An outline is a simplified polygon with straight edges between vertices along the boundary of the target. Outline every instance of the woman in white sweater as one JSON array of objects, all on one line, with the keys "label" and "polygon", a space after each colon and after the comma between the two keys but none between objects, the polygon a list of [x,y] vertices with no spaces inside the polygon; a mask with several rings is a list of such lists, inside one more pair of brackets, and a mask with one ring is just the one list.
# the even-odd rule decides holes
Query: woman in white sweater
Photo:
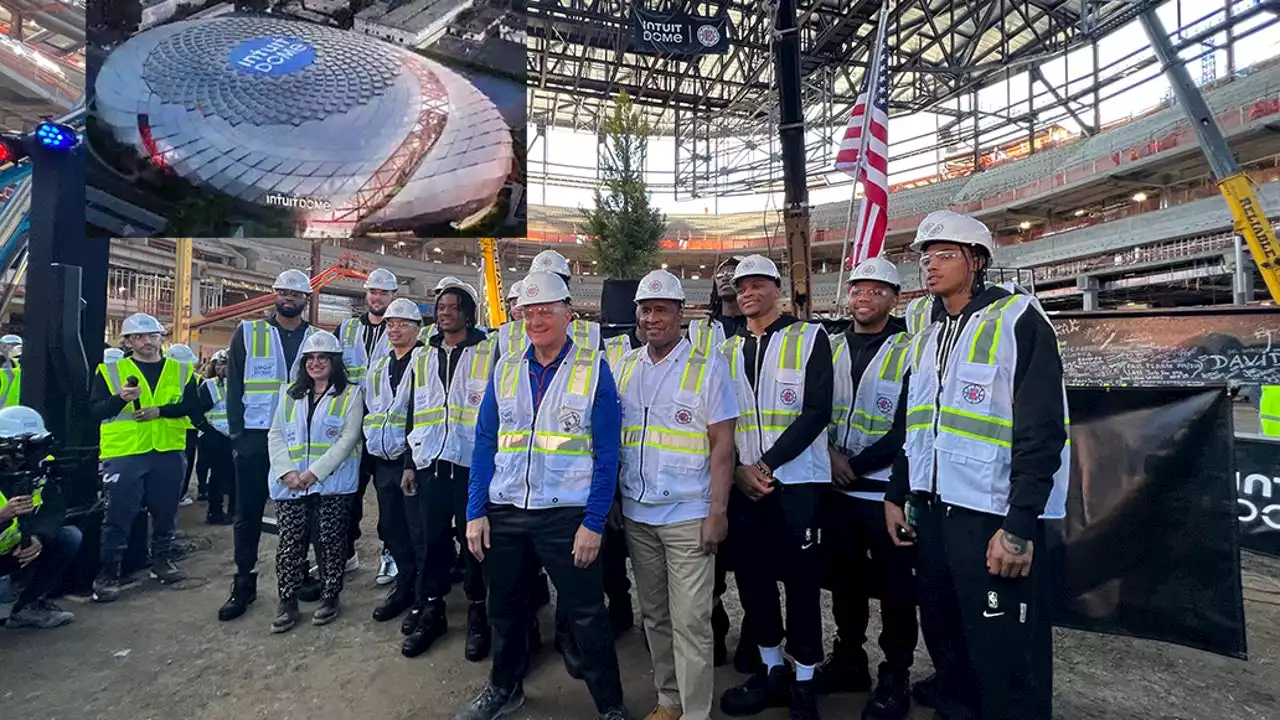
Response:
[{"label": "woman in white sweater", "polygon": [[333,334],[319,330],[306,339],[299,350],[303,371],[290,387],[284,388],[268,438],[271,464],[270,495],[277,508],[278,533],[277,570],[280,605],[271,629],[278,634],[289,630],[300,620],[297,593],[307,574],[308,527],[317,526],[321,583],[321,603],[312,616],[312,625],[325,625],[337,618],[343,581],[351,495],[357,491],[362,438],[361,411],[363,404],[361,389],[346,378],[341,344]]}]

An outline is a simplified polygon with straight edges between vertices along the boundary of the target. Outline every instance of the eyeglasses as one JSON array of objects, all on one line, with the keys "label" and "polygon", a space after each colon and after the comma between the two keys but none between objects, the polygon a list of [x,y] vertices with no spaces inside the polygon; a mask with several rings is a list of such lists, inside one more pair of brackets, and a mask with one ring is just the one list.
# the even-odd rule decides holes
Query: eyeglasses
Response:
[{"label": "eyeglasses", "polygon": [[329,364],[331,361],[330,357],[326,354],[310,354],[305,358],[305,362],[309,364]]},{"label": "eyeglasses", "polygon": [[941,250],[935,252],[922,254],[919,260],[920,267],[927,267],[934,261],[944,262],[949,262],[962,257],[961,251],[957,250]]},{"label": "eyeglasses", "polygon": [[388,329],[392,328],[401,329],[409,327],[416,324],[409,320],[398,318],[387,319],[386,322]]},{"label": "eyeglasses", "polygon": [[550,319],[560,314],[565,310],[565,306],[554,306],[552,307],[528,307],[524,309],[524,316],[526,320],[534,319],[543,320]]},{"label": "eyeglasses", "polygon": [[886,288],[861,288],[851,287],[848,294],[852,298],[864,297],[873,298],[887,298],[892,292]]}]

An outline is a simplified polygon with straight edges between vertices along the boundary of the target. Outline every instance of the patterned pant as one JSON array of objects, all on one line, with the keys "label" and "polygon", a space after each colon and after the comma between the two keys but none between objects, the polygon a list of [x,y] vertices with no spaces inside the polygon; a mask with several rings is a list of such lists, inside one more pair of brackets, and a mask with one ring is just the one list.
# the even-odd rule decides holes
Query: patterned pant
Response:
[{"label": "patterned pant", "polygon": [[304,581],[307,570],[307,549],[311,536],[309,529],[314,523],[318,531],[319,563],[322,587],[322,599],[337,598],[343,588],[350,503],[348,495],[309,495],[297,500],[276,501],[278,528],[277,571],[279,594],[282,601],[294,597]]}]

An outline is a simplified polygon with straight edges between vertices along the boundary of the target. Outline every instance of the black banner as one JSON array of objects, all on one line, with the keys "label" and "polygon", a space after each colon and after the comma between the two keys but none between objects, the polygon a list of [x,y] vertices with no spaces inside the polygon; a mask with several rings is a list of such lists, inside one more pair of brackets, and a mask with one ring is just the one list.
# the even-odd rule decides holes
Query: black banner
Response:
[{"label": "black banner", "polygon": [[1235,457],[1238,519],[1240,524],[1240,545],[1249,550],[1280,557],[1280,439],[1254,435],[1235,435]]},{"label": "black banner", "polygon": [[711,54],[722,54],[728,52],[731,27],[727,15],[709,17],[679,12],[664,13],[632,8],[633,36],[630,50],[635,53],[692,55]]},{"label": "black banner", "polygon": [[1213,388],[1070,388],[1072,471],[1066,520],[1053,523],[1048,544],[1059,582],[1055,624],[1093,631],[1168,641],[1234,657],[1245,657],[1245,632],[1233,463],[1231,405],[1224,386]]}]

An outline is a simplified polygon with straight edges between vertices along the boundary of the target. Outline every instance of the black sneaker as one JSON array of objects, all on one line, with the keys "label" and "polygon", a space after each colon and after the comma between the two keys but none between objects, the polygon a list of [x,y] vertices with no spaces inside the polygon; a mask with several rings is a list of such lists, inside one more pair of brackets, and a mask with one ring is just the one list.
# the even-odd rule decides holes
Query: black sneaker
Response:
[{"label": "black sneaker", "polygon": [[300,614],[296,597],[285,600],[281,600],[278,606],[277,616],[273,621],[271,627],[271,632],[277,634],[286,632],[292,629],[300,619]]},{"label": "black sneaker", "polygon": [[620,706],[611,709],[599,715],[600,720],[630,720],[631,717],[625,707]]},{"label": "black sneaker", "polygon": [[411,590],[403,589],[397,584],[375,608],[373,612],[373,620],[380,622],[391,620],[399,616],[414,605],[414,595]]},{"label": "black sneaker", "polygon": [[228,621],[242,616],[246,611],[249,605],[256,600],[256,574],[252,573],[245,575],[236,575],[233,581],[233,587],[229,598],[219,609],[217,618],[221,621]]},{"label": "black sneaker", "polygon": [[481,693],[457,712],[454,720],[495,720],[520,708],[525,699],[522,687],[518,686],[512,691],[502,690],[488,684]]},{"label": "black sneaker", "polygon": [[100,571],[98,576],[92,584],[93,592],[93,602],[106,603],[115,601],[119,596],[122,590],[119,566],[104,567]]},{"label": "black sneaker", "polygon": [[337,597],[322,599],[320,607],[315,610],[312,616],[312,625],[317,626],[321,626],[326,625],[334,621],[338,616],[340,612],[340,603]]},{"label": "black sneaker", "polygon": [[909,673],[905,672],[882,670],[876,687],[862,712],[862,720],[905,720],[911,708],[911,692],[909,684]]},{"label": "black sneaker", "polygon": [[789,700],[789,720],[820,720],[817,702],[817,694],[814,681],[795,681],[792,685]]},{"label": "black sneaker", "polygon": [[817,690],[820,694],[855,693],[865,693],[871,691],[872,683],[868,668],[868,662],[865,652],[859,647],[855,648],[836,639],[831,655],[816,669],[814,680]]},{"label": "black sneaker", "polygon": [[419,603],[414,605],[406,615],[402,621],[400,629],[402,635],[406,636],[413,633],[421,619],[424,609],[423,604]]},{"label": "black sneaker", "polygon": [[465,648],[465,658],[471,662],[480,662],[488,656],[491,646],[491,631],[487,615],[486,602],[471,602],[468,607],[467,634]]},{"label": "black sneaker", "polygon": [[751,676],[743,685],[729,689],[721,696],[720,707],[725,714],[736,717],[756,715],[768,708],[789,706],[794,675],[792,670],[786,665],[780,665],[766,672],[763,668]]},{"label": "black sneaker", "polygon": [[436,640],[444,635],[448,629],[444,601],[437,599],[428,601],[424,608],[422,615],[414,631],[405,638],[402,643],[402,654],[406,657],[416,657],[426,652]]},{"label": "black sneaker", "polygon": [[153,562],[149,574],[151,578],[159,581],[163,584],[171,584],[184,580],[188,577],[177,565],[172,559],[164,559]]}]

